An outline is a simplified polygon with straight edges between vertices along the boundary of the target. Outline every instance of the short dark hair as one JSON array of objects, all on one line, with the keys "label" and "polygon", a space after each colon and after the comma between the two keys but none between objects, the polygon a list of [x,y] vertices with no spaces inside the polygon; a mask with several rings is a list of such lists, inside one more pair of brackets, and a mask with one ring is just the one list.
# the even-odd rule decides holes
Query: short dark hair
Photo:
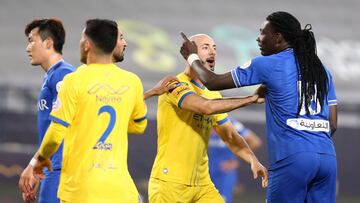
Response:
[{"label": "short dark hair", "polygon": [[42,19],[38,20],[38,19],[34,20],[26,26],[25,31],[25,35],[28,36],[31,31],[36,28],[40,29],[39,30],[38,32],[42,40],[44,40],[50,37],[53,41],[54,50],[59,53],[62,54],[63,44],[64,46],[65,40],[65,29],[64,29],[62,21],[58,19],[54,18],[49,18],[47,19]]},{"label": "short dark hair", "polygon": [[96,47],[101,51],[106,54],[111,54],[114,49],[116,45],[118,36],[118,31],[117,24],[115,21],[103,19],[90,19],[86,21],[86,27],[85,32],[84,32],[87,37],[89,37]]}]

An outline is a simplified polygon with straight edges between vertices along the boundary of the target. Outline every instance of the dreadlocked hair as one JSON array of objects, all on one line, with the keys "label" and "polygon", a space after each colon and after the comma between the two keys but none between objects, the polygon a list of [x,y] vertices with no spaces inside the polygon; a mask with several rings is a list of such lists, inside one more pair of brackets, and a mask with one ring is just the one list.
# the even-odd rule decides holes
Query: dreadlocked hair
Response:
[{"label": "dreadlocked hair", "polygon": [[320,102],[321,110],[327,97],[328,89],[328,77],[325,68],[317,55],[316,43],[314,35],[312,31],[312,26],[308,24],[302,29],[299,21],[292,15],[286,12],[279,11],[271,14],[265,19],[270,22],[275,32],[280,33],[293,49],[298,72],[298,81],[301,81],[300,95],[298,105],[298,116],[302,107],[303,103],[305,103],[305,107],[306,113],[309,113],[309,106],[311,105],[311,101],[315,100],[315,111]]}]

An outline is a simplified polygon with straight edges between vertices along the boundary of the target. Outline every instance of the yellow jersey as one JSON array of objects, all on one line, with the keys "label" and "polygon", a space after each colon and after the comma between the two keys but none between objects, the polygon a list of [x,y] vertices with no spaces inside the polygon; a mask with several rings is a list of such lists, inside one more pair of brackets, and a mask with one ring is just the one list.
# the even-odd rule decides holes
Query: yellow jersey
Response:
[{"label": "yellow jersey", "polygon": [[185,74],[183,73],[176,76],[179,80],[178,86],[171,92],[160,96],[158,100],[157,125],[158,131],[158,145],[157,154],[152,168],[151,177],[159,179],[193,186],[200,185],[206,185],[212,183],[209,174],[207,150],[210,133],[213,126],[225,123],[228,119],[227,114],[203,115],[187,110],[181,109],[181,104],[185,97],[191,94],[197,94],[209,99],[216,98],[221,98],[221,94],[216,91],[210,91],[205,87],[198,84]]},{"label": "yellow jersey", "polygon": [[143,97],[143,87],[139,77],[112,64],[90,64],[65,77],[59,91],[58,99],[51,114],[50,119],[68,128],[64,138],[63,161],[58,195],[61,200],[69,202],[137,202],[138,192],[128,171],[127,161],[128,145],[128,133],[142,133],[145,129],[147,124],[146,115],[146,107]]}]

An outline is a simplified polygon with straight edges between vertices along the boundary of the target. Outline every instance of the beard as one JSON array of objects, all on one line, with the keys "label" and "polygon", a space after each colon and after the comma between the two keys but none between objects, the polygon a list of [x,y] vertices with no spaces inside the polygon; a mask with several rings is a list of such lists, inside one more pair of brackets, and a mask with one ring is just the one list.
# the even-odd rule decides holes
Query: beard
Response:
[{"label": "beard", "polygon": [[122,62],[124,59],[124,55],[113,55],[114,60],[117,64],[117,62]]},{"label": "beard", "polygon": [[87,56],[85,54],[81,53],[80,60],[83,64],[87,64]]}]

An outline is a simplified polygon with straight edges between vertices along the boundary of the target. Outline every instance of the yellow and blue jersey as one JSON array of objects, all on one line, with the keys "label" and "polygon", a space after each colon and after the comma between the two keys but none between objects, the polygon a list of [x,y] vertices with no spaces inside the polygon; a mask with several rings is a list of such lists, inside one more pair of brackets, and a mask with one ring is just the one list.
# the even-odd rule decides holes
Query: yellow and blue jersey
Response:
[{"label": "yellow and blue jersey", "polygon": [[159,97],[158,104],[158,112],[157,116],[158,130],[158,150],[152,170],[151,177],[167,181],[189,185],[206,185],[212,183],[209,175],[207,149],[211,128],[216,125],[222,124],[227,121],[227,114],[203,115],[187,110],[181,108],[184,98],[191,94],[197,94],[209,99],[222,97],[219,92],[209,91],[205,87],[198,84],[185,74],[183,73],[177,75],[179,82],[177,86],[174,90]]},{"label": "yellow and blue jersey", "polygon": [[146,115],[146,107],[143,97],[143,87],[139,77],[112,64],[91,64],[83,68],[79,69],[65,78],[59,92],[58,99],[51,114],[51,120],[68,128],[64,138],[63,164],[58,195],[61,200],[72,202],[127,202],[132,198],[137,200],[137,190],[129,173],[127,164],[128,142],[128,133],[142,133],[145,129],[147,124]]}]

